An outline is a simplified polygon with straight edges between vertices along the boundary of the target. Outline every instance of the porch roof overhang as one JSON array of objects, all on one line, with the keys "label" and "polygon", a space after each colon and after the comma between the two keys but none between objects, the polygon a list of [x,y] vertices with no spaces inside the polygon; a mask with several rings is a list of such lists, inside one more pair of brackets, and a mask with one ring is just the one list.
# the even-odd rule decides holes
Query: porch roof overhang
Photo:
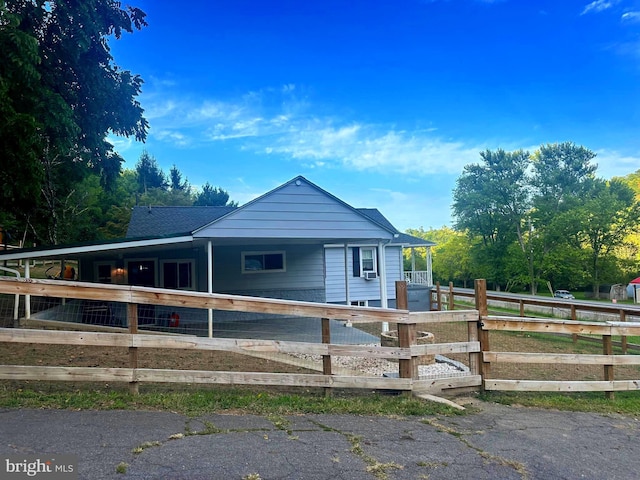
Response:
[{"label": "porch roof overhang", "polygon": [[193,242],[193,237],[189,234],[178,236],[164,237],[121,239],[102,242],[98,242],[83,244],[66,245],[39,247],[28,248],[4,252],[0,252],[0,261],[7,260],[48,259],[77,258],[80,257],[92,256],[98,253],[109,252],[115,252],[133,249],[153,249],[160,248],[167,245],[173,245]]},{"label": "porch roof overhang", "polygon": [[36,247],[16,250],[0,251],[0,262],[7,261],[45,259],[51,260],[62,259],[81,259],[110,253],[117,254],[136,251],[148,253],[170,247],[174,248],[200,246],[204,247],[210,240],[216,247],[234,245],[250,246],[257,245],[271,245],[275,246],[290,245],[342,245],[346,244],[353,245],[388,243],[391,239],[369,238],[298,238],[285,238],[245,237],[223,238],[195,237],[188,233],[175,236],[150,237],[142,238],[130,238],[80,244]]}]

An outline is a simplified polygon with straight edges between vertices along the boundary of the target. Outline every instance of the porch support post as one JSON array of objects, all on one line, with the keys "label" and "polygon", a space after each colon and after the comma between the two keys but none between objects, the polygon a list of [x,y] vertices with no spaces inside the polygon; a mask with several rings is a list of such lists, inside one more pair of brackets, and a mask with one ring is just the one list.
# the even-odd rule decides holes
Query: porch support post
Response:
[{"label": "porch support post", "polygon": [[426,249],[426,254],[427,276],[427,286],[433,286],[432,267],[432,261],[431,246],[427,246]]},{"label": "porch support post", "polygon": [[[349,255],[348,254],[348,243],[344,243],[344,267],[345,289],[345,305],[349,306],[350,304],[349,279],[348,266]],[[352,326],[352,323],[348,320],[344,326]]]},{"label": "porch support post", "polygon": [[411,247],[411,272],[412,270],[411,278],[411,282],[415,282],[415,269],[416,265],[415,258],[415,248],[413,247]]},{"label": "porch support post", "polygon": [[346,305],[350,305],[349,279],[348,268],[348,258],[349,260],[348,251],[348,245],[346,242],[344,245],[344,266],[345,288],[345,299]]},{"label": "porch support post", "polygon": [[[26,319],[30,319],[31,309],[31,295],[25,295],[25,317]],[[30,265],[31,259],[27,259],[26,263],[25,264],[25,278],[28,279],[30,278]]]},{"label": "porch support post", "polygon": [[[388,295],[386,281],[386,261],[385,244],[379,241],[378,246],[380,262],[380,265],[378,265],[380,286],[381,308],[388,308]],[[389,326],[388,322],[382,322],[382,331],[384,332],[389,331]]]},{"label": "porch support post", "polygon": [[[207,244],[207,290],[209,294],[213,293],[213,249],[212,242],[210,239]],[[213,311],[210,307],[208,310],[208,337],[211,338],[213,337]]]}]

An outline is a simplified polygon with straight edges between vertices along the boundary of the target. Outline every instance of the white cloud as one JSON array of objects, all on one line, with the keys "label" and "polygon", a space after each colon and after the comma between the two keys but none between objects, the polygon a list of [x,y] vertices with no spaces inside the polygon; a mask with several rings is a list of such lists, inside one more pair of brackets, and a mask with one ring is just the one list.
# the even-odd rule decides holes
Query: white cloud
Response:
[{"label": "white cloud", "polygon": [[178,146],[186,146],[190,144],[190,139],[186,136],[180,132],[172,130],[157,130],[154,134],[157,139],[164,141],[170,141]]},{"label": "white cloud", "polygon": [[636,23],[640,22],[640,12],[638,11],[632,11],[624,13],[621,17],[622,21],[626,23]]},{"label": "white cloud", "polygon": [[270,152],[288,155],[294,159],[320,161],[330,164],[339,164],[358,171],[390,172],[423,176],[434,173],[459,173],[464,165],[478,160],[478,152],[485,148],[479,145],[467,146],[462,143],[443,140],[425,131],[398,131],[391,129],[384,129],[378,126],[355,124],[339,127],[329,125],[321,126],[314,124],[302,130],[281,137],[276,144],[270,146]]},{"label": "white cloud", "polygon": [[168,100],[169,101],[155,102],[148,102],[145,107],[144,115],[147,120],[151,121],[157,118],[162,118],[166,117],[176,110],[178,106],[174,101]]},{"label": "white cloud", "polygon": [[608,150],[603,149],[594,151],[597,155],[594,162],[598,164],[598,168],[597,175],[608,179],[616,176],[624,176],[637,171],[640,167],[640,157],[637,156],[627,155],[614,150]]},{"label": "white cloud", "polygon": [[433,126],[411,130],[399,130],[392,126],[371,124],[316,115],[307,100],[297,100],[293,92],[301,90],[292,85],[286,85],[280,89],[265,89],[245,95],[233,101],[206,100],[197,104],[181,99],[164,99],[159,103],[151,105],[152,118],[150,136],[159,141],[185,147],[214,142],[240,142],[238,149],[270,155],[278,155],[314,168],[346,167],[353,171],[393,172],[398,174],[422,176],[434,173],[459,173],[464,165],[478,160],[478,151],[488,147],[481,145],[468,145],[462,142],[448,140],[436,135],[437,128]]},{"label": "white cloud", "polygon": [[614,6],[620,0],[595,0],[585,6],[580,15],[585,15],[585,14],[594,12],[595,13],[601,12],[610,8]]},{"label": "white cloud", "polygon": [[107,136],[107,140],[114,148],[114,150],[120,153],[126,152],[128,150],[133,146],[134,142],[133,137],[122,137],[111,134]]}]

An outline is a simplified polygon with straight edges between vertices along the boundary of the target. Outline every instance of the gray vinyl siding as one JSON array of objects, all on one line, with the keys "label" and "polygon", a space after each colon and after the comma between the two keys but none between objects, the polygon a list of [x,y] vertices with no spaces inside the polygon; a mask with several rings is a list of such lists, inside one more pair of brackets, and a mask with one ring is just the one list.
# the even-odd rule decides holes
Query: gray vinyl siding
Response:
[{"label": "gray vinyl siding", "polygon": [[[345,301],[344,248],[334,247],[326,247],[325,251],[326,265],[326,279],[325,283],[327,302],[334,303]],[[352,247],[349,247],[347,257],[347,269],[349,280],[349,295],[350,301],[364,300],[373,301],[372,306],[376,305],[375,301],[380,301],[380,278],[373,280],[366,280],[360,277],[353,277]],[[385,248],[386,260],[387,292],[389,300],[395,299],[395,281],[402,279],[401,247],[389,247]]]},{"label": "gray vinyl siding", "polygon": [[299,186],[292,182],[250,203],[194,233],[194,237],[227,238],[259,238],[338,239],[342,238],[357,239],[387,239],[392,237],[391,233],[340,201],[302,181]]},{"label": "gray vinyl siding", "polygon": [[[214,291],[230,293],[245,292],[258,292],[293,290],[324,289],[323,245],[287,245],[286,247],[270,245],[251,245],[250,247],[236,246],[224,246],[214,247]],[[262,252],[285,251],[285,272],[277,272],[241,273],[241,254],[248,251],[254,252],[258,251]]]}]

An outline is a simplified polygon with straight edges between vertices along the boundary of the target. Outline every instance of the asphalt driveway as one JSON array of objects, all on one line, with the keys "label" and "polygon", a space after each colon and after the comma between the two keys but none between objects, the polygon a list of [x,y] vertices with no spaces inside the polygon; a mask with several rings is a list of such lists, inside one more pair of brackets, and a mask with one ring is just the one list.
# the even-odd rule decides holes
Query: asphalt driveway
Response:
[{"label": "asphalt driveway", "polygon": [[[415,418],[371,417],[340,415],[306,415],[273,418],[255,415],[227,415],[215,414],[193,418],[167,412],[123,411],[0,410],[0,479],[20,478],[4,470],[7,458],[62,455],[74,455],[78,462],[74,473],[58,478],[105,479],[318,479],[493,479],[632,479],[640,477],[640,423],[637,418],[609,415],[552,411],[476,403],[477,412],[459,416],[439,416]],[[38,475],[23,478],[49,478]]]}]

